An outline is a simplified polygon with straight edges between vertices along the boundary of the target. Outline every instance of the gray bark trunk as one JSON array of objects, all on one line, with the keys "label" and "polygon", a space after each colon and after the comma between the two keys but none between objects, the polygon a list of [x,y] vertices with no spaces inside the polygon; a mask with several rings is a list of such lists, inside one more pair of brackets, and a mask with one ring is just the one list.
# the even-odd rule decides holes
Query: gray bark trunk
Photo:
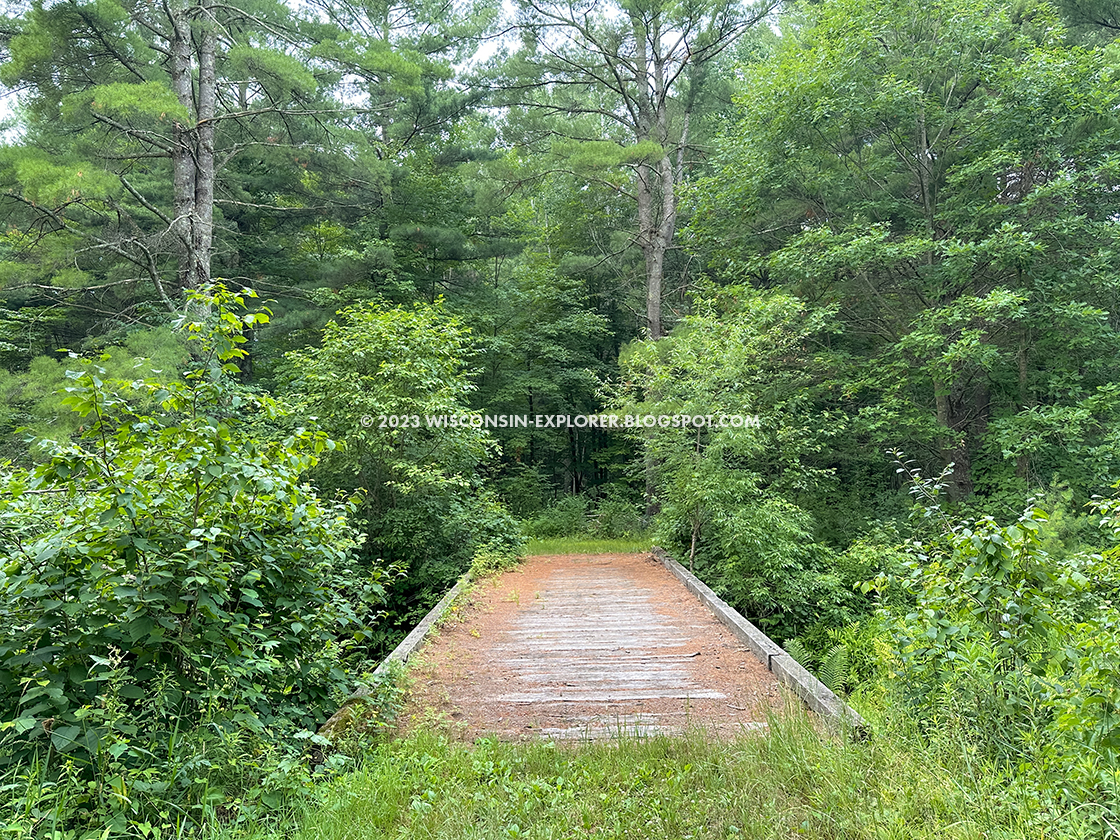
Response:
[{"label": "gray bark trunk", "polygon": [[172,90],[189,116],[184,123],[176,122],[173,133],[172,163],[173,177],[173,216],[171,229],[178,255],[177,281],[180,289],[192,289],[209,282],[213,234],[213,212],[215,177],[215,120],[217,104],[216,77],[217,37],[212,25],[204,16],[200,26],[192,23],[192,14],[199,9],[189,0],[178,0],[169,9],[171,29],[170,66]]},{"label": "gray bark trunk", "polygon": [[647,328],[651,338],[656,339],[661,337],[661,307],[663,264],[664,251],[658,251],[658,240],[657,231],[659,226],[655,217],[656,194],[655,169],[648,163],[644,162],[637,167],[637,190],[638,242],[642,252],[645,265],[646,311]]},{"label": "gray bark trunk", "polygon": [[645,266],[646,324],[650,337],[656,339],[664,335],[662,311],[664,291],[665,259],[675,234],[677,211],[676,186],[683,172],[684,154],[689,128],[689,113],[684,114],[681,137],[674,141],[670,133],[669,96],[670,80],[666,78],[665,58],[655,50],[651,53],[648,45],[660,44],[660,29],[655,21],[652,31],[646,31],[644,22],[635,16],[632,20],[636,46],[635,64],[638,90],[635,134],[637,142],[654,141],[662,147],[662,157],[639,165],[637,175],[638,243],[642,251]]},{"label": "gray bark trunk", "polygon": [[210,279],[210,268],[213,237],[213,215],[215,180],[215,154],[214,150],[216,103],[216,34],[209,22],[204,22],[198,49],[199,67],[197,140],[193,222],[192,227],[192,278],[196,286],[208,283]]},{"label": "gray bark trunk", "polygon": [[170,49],[170,70],[172,90],[188,115],[187,121],[181,123],[176,120],[173,131],[172,163],[173,179],[173,218],[170,232],[174,239],[178,257],[178,284],[180,288],[193,286],[191,274],[192,218],[195,201],[194,127],[188,120],[195,112],[192,65],[192,40],[188,1],[178,0],[170,9],[171,38]]}]

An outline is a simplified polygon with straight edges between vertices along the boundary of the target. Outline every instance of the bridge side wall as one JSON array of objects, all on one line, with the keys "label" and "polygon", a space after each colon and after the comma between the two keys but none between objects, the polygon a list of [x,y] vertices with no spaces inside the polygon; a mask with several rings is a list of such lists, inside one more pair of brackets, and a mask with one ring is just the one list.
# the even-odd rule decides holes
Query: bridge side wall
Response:
[{"label": "bridge side wall", "polygon": [[[405,663],[425,639],[439,620],[455,601],[470,581],[470,573],[466,572],[425,617],[374,670],[375,677],[385,674],[394,662]],[[320,727],[318,734],[329,736],[343,729],[354,719],[356,711],[355,706],[371,693],[369,687],[363,687],[354,692],[331,718]]]},{"label": "bridge side wall", "polygon": [[659,547],[653,547],[652,554],[714,613],[716,617],[771,671],[780,682],[792,690],[814,711],[821,715],[831,728],[837,730],[865,732],[867,727],[864,719],[764,633],[724,601],[711,589]]}]

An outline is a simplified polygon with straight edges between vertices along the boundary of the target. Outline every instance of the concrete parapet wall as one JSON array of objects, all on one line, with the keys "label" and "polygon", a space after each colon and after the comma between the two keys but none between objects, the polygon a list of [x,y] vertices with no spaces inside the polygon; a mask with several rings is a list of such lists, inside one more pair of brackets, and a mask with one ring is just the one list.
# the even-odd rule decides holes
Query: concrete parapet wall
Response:
[{"label": "concrete parapet wall", "polygon": [[[464,574],[425,617],[374,670],[375,677],[385,675],[395,662],[405,663],[423,642],[435,625],[454,602],[470,581],[470,572]],[[371,693],[369,688],[361,688],[349,697],[332,717],[320,727],[319,734],[328,736],[346,727],[355,716],[355,705],[363,701]]]},{"label": "concrete parapet wall", "polygon": [[375,670],[374,674],[378,675],[383,673],[390,667],[392,662],[405,663],[421,644],[470,581],[470,572],[464,574],[425,617],[386,658]]},{"label": "concrete parapet wall", "polygon": [[867,726],[864,719],[764,633],[725,602],[711,589],[659,547],[653,547],[653,555],[711,610],[714,614],[739,640],[743,642],[780,682],[792,690],[814,711],[821,715],[832,728],[838,730],[854,729],[858,732],[866,732]]}]

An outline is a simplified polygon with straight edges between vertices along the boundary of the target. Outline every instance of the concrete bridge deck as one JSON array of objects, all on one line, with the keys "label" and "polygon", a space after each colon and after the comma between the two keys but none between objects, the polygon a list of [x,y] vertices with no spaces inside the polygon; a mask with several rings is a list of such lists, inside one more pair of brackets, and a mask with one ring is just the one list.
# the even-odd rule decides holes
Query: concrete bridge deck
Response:
[{"label": "concrete bridge deck", "polygon": [[725,735],[763,727],[768,709],[782,710],[793,695],[663,564],[648,554],[534,556],[519,567],[482,582],[445,618],[444,623],[411,660],[414,681],[405,721],[415,723],[432,717],[453,722],[465,738],[494,733],[502,737],[602,737],[621,732],[643,734],[680,732],[691,725]]}]

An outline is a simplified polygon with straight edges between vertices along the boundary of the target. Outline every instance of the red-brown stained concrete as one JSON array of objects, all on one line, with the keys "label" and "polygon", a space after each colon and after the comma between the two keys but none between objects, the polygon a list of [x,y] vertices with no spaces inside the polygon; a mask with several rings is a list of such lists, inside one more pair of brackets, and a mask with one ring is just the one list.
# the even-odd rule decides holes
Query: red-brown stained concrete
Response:
[{"label": "red-brown stained concrete", "polygon": [[725,735],[763,726],[767,709],[781,710],[790,696],[774,678],[686,588],[649,554],[534,556],[518,568],[481,583],[412,660],[414,683],[405,717],[406,726],[432,718],[451,722],[465,739],[493,733],[502,737],[602,737],[621,731],[632,733],[678,732],[692,725]]}]

